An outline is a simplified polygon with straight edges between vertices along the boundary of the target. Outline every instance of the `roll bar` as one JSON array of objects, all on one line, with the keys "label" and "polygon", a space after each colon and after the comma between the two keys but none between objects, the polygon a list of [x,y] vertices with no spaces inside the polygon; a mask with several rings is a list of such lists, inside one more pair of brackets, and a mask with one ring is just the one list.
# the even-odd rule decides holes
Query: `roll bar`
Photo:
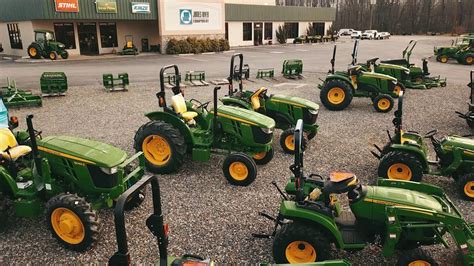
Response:
[{"label": "roll bar", "polygon": [[357,64],[358,51],[359,45],[359,39],[356,39],[355,41],[353,50],[352,55],[352,63],[350,64],[355,65]]},{"label": "roll bar", "polygon": [[333,74],[335,73],[335,61],[337,46],[335,43],[333,50],[333,55],[331,61],[330,59],[331,68],[330,73]]},{"label": "roll bar", "polygon": [[394,113],[395,117],[392,121],[392,122],[395,127],[395,134],[398,139],[401,139],[402,125],[403,105],[403,96],[404,92],[402,91],[401,91],[398,98],[398,108]]},{"label": "roll bar", "polygon": [[294,164],[291,165],[290,168],[295,177],[296,195],[296,202],[303,201],[305,197],[303,191],[304,182],[303,169],[303,155],[304,153],[302,145],[303,141],[303,123],[302,119],[299,119],[295,127],[294,132],[294,139],[295,151]]},{"label": "roll bar", "polygon": [[34,118],[34,114],[28,114],[26,118],[28,132],[31,143],[31,147],[33,156],[34,156],[34,160],[37,172],[39,176],[42,176],[42,167],[40,155],[39,155],[35,132],[33,125],[32,119]]},{"label": "roll bar", "polygon": [[[235,80],[236,78],[239,83],[239,91],[241,92],[243,89],[242,77],[243,63],[243,54],[241,53],[237,53],[233,55],[232,55],[231,59],[230,70],[230,74],[228,78],[229,88],[229,93],[228,91],[229,96],[232,96],[235,91],[234,92],[233,84],[234,78]],[[239,65],[238,67],[239,71],[238,75],[235,71],[235,58],[239,57]]]}]

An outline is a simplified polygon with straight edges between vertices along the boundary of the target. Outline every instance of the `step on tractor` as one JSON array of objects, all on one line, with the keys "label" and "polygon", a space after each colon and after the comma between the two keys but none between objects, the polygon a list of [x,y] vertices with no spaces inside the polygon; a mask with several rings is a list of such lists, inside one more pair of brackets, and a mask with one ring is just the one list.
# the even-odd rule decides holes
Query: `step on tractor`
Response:
[{"label": "step on tractor", "polygon": [[457,40],[453,42],[451,46],[441,47],[434,47],[434,53],[437,61],[443,63],[447,63],[451,59],[455,59],[458,63],[468,65],[472,65],[474,62],[474,35],[464,35],[466,36],[461,36]]},{"label": "step on tractor", "polygon": [[371,72],[364,71],[362,65],[350,65],[347,71],[334,71],[336,52],[337,47],[335,44],[331,64],[332,67],[323,83],[317,86],[320,90],[320,100],[327,109],[335,111],[342,110],[349,106],[354,97],[366,97],[371,98],[375,111],[384,113],[389,112],[394,106],[394,98],[398,97],[400,90],[403,86],[397,79],[387,75]]},{"label": "step on tractor", "polygon": [[[126,152],[107,144],[85,139],[65,136],[55,136],[41,137],[41,131],[36,131],[33,126],[33,115],[28,115],[26,120],[28,130],[24,131],[18,131],[14,133],[10,130],[18,126],[18,118],[11,117],[10,127],[1,127],[0,132],[0,206],[0,210],[12,205],[15,215],[19,217],[34,217],[45,214],[47,225],[53,236],[59,243],[72,250],[79,251],[84,251],[99,239],[101,223],[96,210],[112,207],[121,194],[144,176],[144,162],[142,153],[138,153],[128,158]],[[145,197],[144,190],[127,202],[127,208],[131,209],[141,204]]]},{"label": "step on tractor", "polygon": [[[229,106],[234,106],[249,110],[253,110],[274,119],[276,123],[276,128],[284,130],[280,136],[280,144],[284,152],[290,154],[294,153],[293,134],[294,127],[298,119],[303,119],[304,123],[304,129],[308,140],[314,139],[318,131],[317,119],[319,112],[319,105],[311,101],[298,97],[279,95],[267,95],[267,88],[263,87],[255,91],[248,91],[243,89],[243,85],[242,76],[238,74],[243,72],[238,70],[243,67],[243,55],[239,53],[232,56],[231,61],[230,74],[228,78],[229,86],[228,95],[221,98],[222,104]],[[238,82],[238,89],[234,89],[234,81]],[[235,65],[235,59],[239,59],[239,64]]]},{"label": "step on tractor", "polygon": [[[117,250],[109,260],[108,265],[121,266],[132,265],[133,261],[129,252],[125,221],[126,221],[124,213],[126,202],[132,198],[137,193],[144,190],[148,184],[151,184],[153,211],[147,219],[146,224],[153,235],[157,240],[158,246],[159,262],[154,264],[161,266],[212,266],[216,264],[209,259],[205,259],[199,256],[193,255],[185,255],[181,257],[170,256],[168,252],[169,238],[170,229],[168,224],[164,222],[164,217],[162,209],[160,187],[158,179],[154,176],[149,175],[143,178],[125,192],[118,200],[114,212],[114,219],[117,244]],[[307,264],[309,265],[320,266],[350,266],[351,264],[345,260],[332,260],[318,263]],[[276,264],[270,264],[262,263],[254,265],[265,266],[270,266]]]},{"label": "step on tractor", "polygon": [[[193,160],[202,162],[209,161],[212,153],[227,155],[223,164],[223,172],[228,182],[234,185],[247,186],[253,182],[257,174],[257,164],[267,164],[273,157],[274,152],[272,146],[273,132],[275,123],[273,119],[253,111],[231,106],[217,106],[218,94],[219,87],[214,88],[214,109],[208,110],[209,102],[202,103],[195,99],[185,100],[183,91],[180,86],[180,73],[177,65],[171,65],[162,68],[160,72],[160,85],[161,89],[157,96],[161,110],[144,114],[150,121],[140,127],[136,133],[134,146],[137,151],[143,151],[146,161],[147,169],[154,173],[165,174],[177,171],[185,162],[185,154],[190,152]],[[165,72],[169,69],[173,69],[176,79],[175,85],[171,87],[173,94],[171,98],[171,105],[167,104],[165,97]]]},{"label": "step on tractor", "polygon": [[[293,175],[284,192],[277,187],[283,199],[276,219],[263,212],[262,215],[273,220],[275,224],[273,233],[268,235],[254,234],[254,237],[273,238],[273,256],[276,263],[307,263],[331,259],[331,245],[335,244],[336,248],[351,251],[361,250],[371,243],[377,243],[381,238],[382,254],[386,257],[391,257],[400,249],[397,265],[438,265],[427,250],[421,247],[438,244],[450,247],[444,237],[449,234],[461,251],[465,266],[474,264],[474,224],[466,222],[459,210],[440,188],[432,185],[408,181],[392,180],[379,180],[377,186],[362,185],[354,174],[344,171],[331,173],[328,179],[316,174],[305,175],[303,170],[302,131],[300,122],[295,130],[295,144],[296,150],[294,163],[290,168]],[[345,194],[350,206],[343,206],[337,198]]]},{"label": "step on tractor", "polygon": [[139,53],[138,49],[135,45],[134,43],[134,39],[132,35],[126,35],[125,38],[126,43],[123,49],[120,53],[120,55],[138,55]]},{"label": "step on tractor", "polygon": [[[426,89],[432,87],[428,87],[424,84],[418,84],[411,80],[410,73],[410,69],[406,67],[399,65],[390,64],[382,63],[378,63],[379,58],[373,58],[368,60],[366,64],[360,64],[357,60],[359,45],[360,40],[355,40],[354,45],[352,56],[352,65],[361,65],[363,70],[367,72],[373,72],[388,75],[394,77],[401,83],[397,86],[401,87],[394,89],[397,91],[405,90],[405,88],[420,89]],[[374,67],[374,69],[370,68]]]},{"label": "step on tractor", "polygon": [[461,118],[465,119],[468,125],[471,129],[474,129],[474,70],[471,70],[470,75],[470,83],[467,85],[470,89],[470,95],[468,104],[469,108],[467,113],[456,112]]},{"label": "step on tractor", "polygon": [[30,44],[27,51],[30,58],[35,59],[40,59],[41,57],[46,58],[53,60],[57,60],[59,55],[63,59],[68,59],[69,55],[64,44],[55,40],[54,32],[47,30],[35,30],[35,41]]},{"label": "step on tractor", "polygon": [[[439,176],[449,176],[455,179],[457,183],[459,194],[463,196],[466,200],[474,201],[474,139],[452,135],[445,136],[441,138],[436,137],[438,130],[432,130],[423,136],[414,131],[404,131],[402,125],[403,96],[399,97],[398,109],[395,113],[395,117],[393,121],[395,128],[394,137],[388,133],[389,141],[382,149],[374,145],[378,152],[371,153],[379,159],[378,174],[379,178],[383,178],[421,182],[424,174]],[[428,161],[428,146],[424,139],[430,139],[438,160],[434,161]]]},{"label": "step on tractor", "polygon": [[381,63],[396,65],[399,65],[408,68],[410,71],[409,75],[412,82],[416,84],[424,84],[427,88],[438,87],[445,87],[447,84],[447,78],[441,79],[440,76],[436,77],[432,77],[429,72],[428,65],[428,58],[422,58],[422,67],[417,66],[409,61],[413,50],[417,43],[417,41],[411,40],[405,49],[402,53],[403,58],[399,59],[394,59],[382,60]]}]

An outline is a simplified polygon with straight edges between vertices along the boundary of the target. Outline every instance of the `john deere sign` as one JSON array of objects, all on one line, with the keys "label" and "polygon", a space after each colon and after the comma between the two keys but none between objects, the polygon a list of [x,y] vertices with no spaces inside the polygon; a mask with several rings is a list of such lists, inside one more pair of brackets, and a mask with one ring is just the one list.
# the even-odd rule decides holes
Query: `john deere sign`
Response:
[{"label": "john deere sign", "polygon": [[161,12],[165,15],[161,16],[163,20],[163,32],[173,32],[174,34],[178,32],[188,33],[190,31],[201,31],[217,33],[224,32],[224,1],[212,0],[201,1],[181,0],[175,0],[173,1],[169,0],[167,1],[161,1]]},{"label": "john deere sign", "polygon": [[148,14],[146,13],[151,13],[150,4],[150,3],[143,2],[145,3],[137,2],[132,2],[132,13],[137,14],[143,13]]},{"label": "john deere sign", "polygon": [[116,0],[96,0],[96,7],[97,13],[117,13],[117,5]]}]

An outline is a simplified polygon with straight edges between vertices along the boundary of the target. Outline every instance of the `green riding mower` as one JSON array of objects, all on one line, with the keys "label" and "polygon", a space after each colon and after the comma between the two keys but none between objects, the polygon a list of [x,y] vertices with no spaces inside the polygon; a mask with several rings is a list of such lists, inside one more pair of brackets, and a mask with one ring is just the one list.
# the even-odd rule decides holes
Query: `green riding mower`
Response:
[{"label": "green riding mower", "polygon": [[468,104],[469,105],[469,109],[467,113],[456,112],[461,118],[465,119],[468,125],[471,129],[474,129],[474,71],[472,70],[471,69],[470,76],[470,82],[468,85],[468,86],[471,90],[471,91]]},{"label": "green riding mower", "polygon": [[[153,203],[153,212],[146,221],[146,225],[157,240],[159,253],[159,261],[155,265],[164,266],[212,266],[216,264],[212,261],[195,255],[185,255],[181,257],[169,256],[168,250],[169,238],[168,240],[169,230],[169,225],[165,223],[162,209],[160,188],[158,179],[154,176],[146,176],[130,188],[121,196],[117,202],[114,213],[115,230],[118,249],[109,260],[109,265],[120,266],[132,265],[132,260],[129,252],[124,213],[126,202],[133,198],[134,195],[144,190],[147,185],[151,183],[151,187]],[[316,266],[351,266],[346,260],[333,260],[310,264]],[[254,264],[261,266],[270,266],[275,264]]]},{"label": "green riding mower", "polygon": [[[377,243],[377,239],[382,239],[382,254],[387,257],[394,255],[396,250],[403,250],[396,265],[438,265],[429,253],[420,247],[438,244],[449,246],[443,236],[450,235],[462,253],[465,266],[474,264],[474,224],[467,223],[458,209],[439,187],[426,184],[407,181],[389,180],[379,180],[377,186],[362,185],[354,174],[347,172],[334,172],[326,179],[316,174],[305,176],[303,171],[302,128],[300,122],[295,130],[295,162],[290,168],[293,175],[284,192],[277,187],[283,199],[276,219],[265,213],[261,215],[275,221],[274,233],[268,235],[254,234],[255,237],[273,238],[273,255],[276,263],[308,263],[331,258],[331,243],[340,249],[351,251],[361,250],[370,243]],[[350,211],[338,201],[338,195],[347,195]]]},{"label": "green riding mower", "polygon": [[64,44],[56,41],[55,39],[54,32],[47,30],[35,30],[35,41],[30,44],[27,51],[30,58],[35,59],[40,59],[41,57],[48,58],[52,60],[56,60],[60,55],[64,59],[68,59],[69,55]]},{"label": "green riding mower", "polygon": [[394,102],[393,98],[397,98],[403,86],[397,79],[387,75],[371,72],[364,71],[362,65],[351,65],[347,71],[334,71],[336,51],[337,47],[335,44],[331,64],[332,67],[323,83],[317,86],[321,90],[320,95],[321,102],[327,109],[335,111],[342,110],[348,107],[354,97],[366,97],[371,98],[374,108],[377,112],[381,112],[385,113],[390,111],[394,106]]},{"label": "green riding mower", "polygon": [[[314,139],[318,131],[317,119],[319,111],[319,105],[303,98],[283,95],[267,95],[267,88],[262,87],[256,91],[248,91],[243,89],[243,83],[240,69],[243,67],[243,55],[239,53],[232,56],[231,61],[230,74],[228,78],[229,86],[228,95],[220,99],[223,104],[229,106],[234,106],[249,110],[253,110],[274,119],[276,123],[276,128],[284,130],[280,137],[280,144],[284,152],[292,154],[294,150],[293,137],[293,132],[297,119],[303,119],[304,123],[304,129],[308,140]],[[239,87],[237,91],[233,85],[235,79],[238,83]],[[237,57],[239,60],[239,65],[234,64]]]},{"label": "green riding mower", "polygon": [[415,40],[411,40],[405,49],[402,53],[403,58],[399,59],[382,60],[381,63],[396,65],[399,65],[408,68],[410,71],[409,75],[412,82],[416,84],[420,84],[424,85],[428,88],[437,87],[444,87],[448,84],[446,78],[442,79],[440,76],[436,77],[432,77],[429,72],[428,65],[428,59],[423,57],[422,62],[422,67],[417,66],[409,61],[413,50],[417,43]]},{"label": "green riding mower", "polygon": [[[210,160],[211,153],[223,154],[227,155],[223,165],[223,171],[226,178],[231,184],[236,185],[246,186],[253,182],[257,174],[256,164],[267,164],[273,157],[272,141],[275,124],[273,119],[253,111],[231,106],[217,106],[217,94],[220,87],[214,88],[214,108],[208,111],[207,107],[210,102],[202,103],[195,99],[185,101],[180,84],[179,68],[175,65],[169,65],[160,70],[160,84],[161,90],[157,94],[159,104],[161,110],[145,114],[150,121],[139,128],[135,136],[135,150],[144,152],[147,167],[151,172],[163,174],[174,172],[184,163],[186,152],[191,153],[193,160],[202,162]],[[172,88],[171,106],[168,106],[165,97],[165,72],[169,69],[173,69],[176,77],[176,82]]]},{"label": "green riding mower", "polygon": [[[474,201],[474,140],[469,138],[449,135],[441,138],[436,138],[437,130],[433,130],[422,136],[418,133],[414,131],[403,131],[402,124],[403,96],[399,97],[398,109],[395,113],[395,117],[393,121],[395,128],[394,137],[389,134],[389,141],[382,149],[375,145],[379,153],[373,152],[371,153],[379,159],[378,176],[383,178],[421,182],[423,174],[447,176],[451,176],[457,181],[458,191],[465,199]],[[428,148],[424,138],[430,139],[436,153],[437,161],[428,161]]]},{"label": "green riding mower", "polygon": [[434,47],[434,53],[437,61],[443,63],[447,63],[451,59],[455,59],[458,63],[468,65],[472,65],[474,62],[474,35],[466,35],[461,37],[453,42],[451,46],[439,47]]},{"label": "green riding mower", "polygon": [[135,45],[134,43],[134,39],[132,35],[126,35],[125,38],[126,43],[122,51],[118,54],[123,55],[138,55],[139,53],[138,49]]},{"label": "green riding mower", "polygon": [[[27,115],[27,131],[19,131],[14,134],[11,130],[19,124],[15,116],[11,118],[10,128],[0,128],[0,205],[8,206],[13,205],[14,213],[20,217],[33,217],[45,214],[47,224],[53,236],[67,248],[78,251],[84,251],[98,239],[101,227],[100,221],[96,210],[103,208],[110,208],[124,191],[141,179],[144,174],[144,162],[142,153],[138,153],[127,159],[126,152],[104,143],[74,137],[58,136],[41,137],[41,132],[34,129],[32,120],[34,115]],[[145,195],[143,191],[127,202],[127,208],[137,207],[144,199]]]}]

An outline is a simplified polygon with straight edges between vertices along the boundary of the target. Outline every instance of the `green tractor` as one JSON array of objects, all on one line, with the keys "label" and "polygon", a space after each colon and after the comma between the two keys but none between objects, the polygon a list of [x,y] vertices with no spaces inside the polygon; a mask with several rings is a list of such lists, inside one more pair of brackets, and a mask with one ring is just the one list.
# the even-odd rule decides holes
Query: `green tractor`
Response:
[{"label": "green tractor", "polygon": [[[348,107],[354,97],[366,97],[371,98],[375,111],[384,113],[388,112],[393,108],[394,104],[393,98],[396,98],[404,86],[396,78],[386,75],[373,72],[366,72],[361,65],[351,65],[347,71],[334,71],[336,51],[337,47],[335,44],[331,63],[332,67],[323,83],[317,87],[321,90],[320,95],[321,102],[327,109],[335,111],[342,110]],[[371,65],[370,69],[374,69]]]},{"label": "green tractor", "polygon": [[[316,174],[305,176],[303,172],[302,128],[299,122],[295,131],[295,162],[290,168],[293,176],[285,188],[286,194],[279,189],[282,199],[277,219],[263,212],[262,215],[273,220],[275,224],[273,233],[269,235],[258,234],[253,236],[264,238],[273,238],[273,256],[276,263],[308,263],[325,260],[331,258],[331,243],[340,249],[351,251],[361,250],[369,243],[376,243],[377,239],[382,239],[382,254],[386,257],[393,256],[396,250],[403,250],[398,259],[397,265],[438,265],[431,256],[422,246],[441,244],[450,247],[443,236],[450,235],[462,253],[465,266],[474,264],[474,224],[466,222],[458,209],[440,188],[432,185],[407,181],[391,180],[379,180],[377,186],[362,185],[354,174],[347,172],[334,172],[326,179]],[[339,202],[337,196],[347,194],[350,211]]]},{"label": "green tractor", "polygon": [[[79,138],[63,136],[52,136],[41,138],[41,131],[36,131],[33,126],[33,115],[27,115],[27,131],[19,131],[15,134],[10,130],[19,125],[16,117],[11,117],[10,128],[4,127],[0,129],[0,205],[6,207],[12,203],[15,214],[19,217],[33,217],[45,214],[48,227],[55,238],[68,249],[79,251],[83,251],[89,248],[99,237],[101,226],[96,210],[112,207],[120,195],[144,176],[144,162],[142,153],[138,153],[127,159],[127,155],[124,151],[104,143]],[[127,202],[127,208],[132,208],[141,204],[145,196],[143,190]]]},{"label": "green tractor", "polygon": [[451,59],[455,59],[458,63],[462,64],[471,65],[474,63],[474,35],[467,35],[463,36],[460,36],[460,38],[453,42],[451,46],[439,47],[434,47],[434,53],[437,61],[443,63],[447,63]]},{"label": "green tractor", "polygon": [[469,109],[467,113],[456,112],[461,118],[465,119],[468,125],[471,129],[474,129],[474,70],[471,70],[470,75],[470,82],[468,85],[468,86],[471,90],[470,97],[468,104],[469,105]]},{"label": "green tractor", "polygon": [[[121,196],[117,202],[114,213],[115,230],[118,249],[109,260],[109,265],[119,266],[132,265],[132,260],[129,251],[125,223],[125,218],[124,213],[126,202],[133,198],[134,195],[144,190],[147,185],[151,183],[151,187],[153,203],[153,212],[146,221],[146,225],[156,238],[158,243],[159,257],[159,262],[155,265],[164,266],[212,266],[216,264],[212,261],[195,255],[185,255],[181,257],[169,256],[168,251],[168,247],[169,241],[168,237],[169,233],[169,225],[164,222],[164,218],[162,210],[160,187],[158,179],[154,176],[145,177],[130,188]],[[309,264],[316,266],[350,266],[351,264],[344,260],[333,260]],[[270,266],[275,264],[262,264],[255,265],[264,266]]]},{"label": "green tractor", "polygon": [[[169,65],[160,70],[160,83],[161,91],[157,93],[158,100],[161,110],[144,114],[150,121],[140,127],[136,133],[134,146],[137,151],[143,151],[145,157],[147,169],[154,173],[165,174],[175,172],[184,163],[186,152],[192,153],[192,160],[204,162],[210,160],[211,153],[226,154],[223,166],[224,177],[233,185],[247,186],[253,182],[257,174],[256,164],[267,164],[273,157],[274,152],[272,146],[273,132],[275,125],[274,120],[268,117],[252,111],[232,106],[217,106],[217,94],[220,87],[214,88],[214,108],[208,112],[207,108],[210,102],[202,103],[195,99],[185,101],[183,92],[180,86],[179,68],[175,65]],[[174,69],[174,74],[177,82],[172,87],[171,107],[167,105],[165,97],[165,71],[169,69]]]},{"label": "green tractor", "polygon": [[[395,134],[393,137],[389,134],[389,142],[382,148],[374,145],[380,154],[373,152],[371,153],[379,159],[378,176],[382,178],[420,182],[424,174],[434,175],[451,176],[457,181],[458,191],[465,199],[474,201],[474,140],[469,138],[456,136],[445,136],[440,139],[436,137],[438,130],[433,130],[422,136],[418,133],[413,131],[404,131],[402,127],[402,119],[403,97],[400,96],[398,106],[393,123],[395,127]],[[437,161],[428,161],[428,145],[424,142],[424,138],[430,139],[437,156]]]},{"label": "green tractor", "polygon": [[411,73],[409,73],[411,81],[417,84],[424,84],[427,88],[438,87],[445,87],[447,84],[446,78],[442,80],[439,76],[437,77],[431,77],[429,72],[428,65],[428,59],[424,58],[422,60],[422,68],[410,62],[410,58],[413,50],[417,43],[415,40],[411,40],[405,49],[402,53],[402,59],[396,59],[382,60],[381,63],[396,65],[400,65],[409,69]]},{"label": "green tractor", "polygon": [[54,32],[47,30],[35,30],[35,41],[30,44],[27,51],[30,58],[35,59],[40,59],[41,57],[48,58],[52,60],[58,59],[58,55],[64,59],[68,59],[69,55],[64,44],[56,41],[55,38]]},{"label": "green tractor", "polygon": [[[230,74],[228,78],[229,86],[229,90],[227,95],[221,99],[224,105],[240,107],[248,110],[252,110],[272,118],[276,123],[276,128],[284,130],[280,137],[280,144],[284,152],[290,154],[294,153],[293,134],[294,127],[298,119],[303,119],[304,123],[304,129],[308,140],[312,139],[316,136],[319,127],[317,121],[319,110],[319,105],[315,103],[305,99],[297,97],[281,95],[267,95],[267,88],[263,87],[255,91],[248,91],[243,89],[242,76],[238,73],[242,73],[243,61],[243,55],[239,53],[232,56],[231,61]],[[239,88],[236,90],[233,85],[234,80],[238,81]],[[238,66],[234,64],[236,57],[240,62]]]}]

